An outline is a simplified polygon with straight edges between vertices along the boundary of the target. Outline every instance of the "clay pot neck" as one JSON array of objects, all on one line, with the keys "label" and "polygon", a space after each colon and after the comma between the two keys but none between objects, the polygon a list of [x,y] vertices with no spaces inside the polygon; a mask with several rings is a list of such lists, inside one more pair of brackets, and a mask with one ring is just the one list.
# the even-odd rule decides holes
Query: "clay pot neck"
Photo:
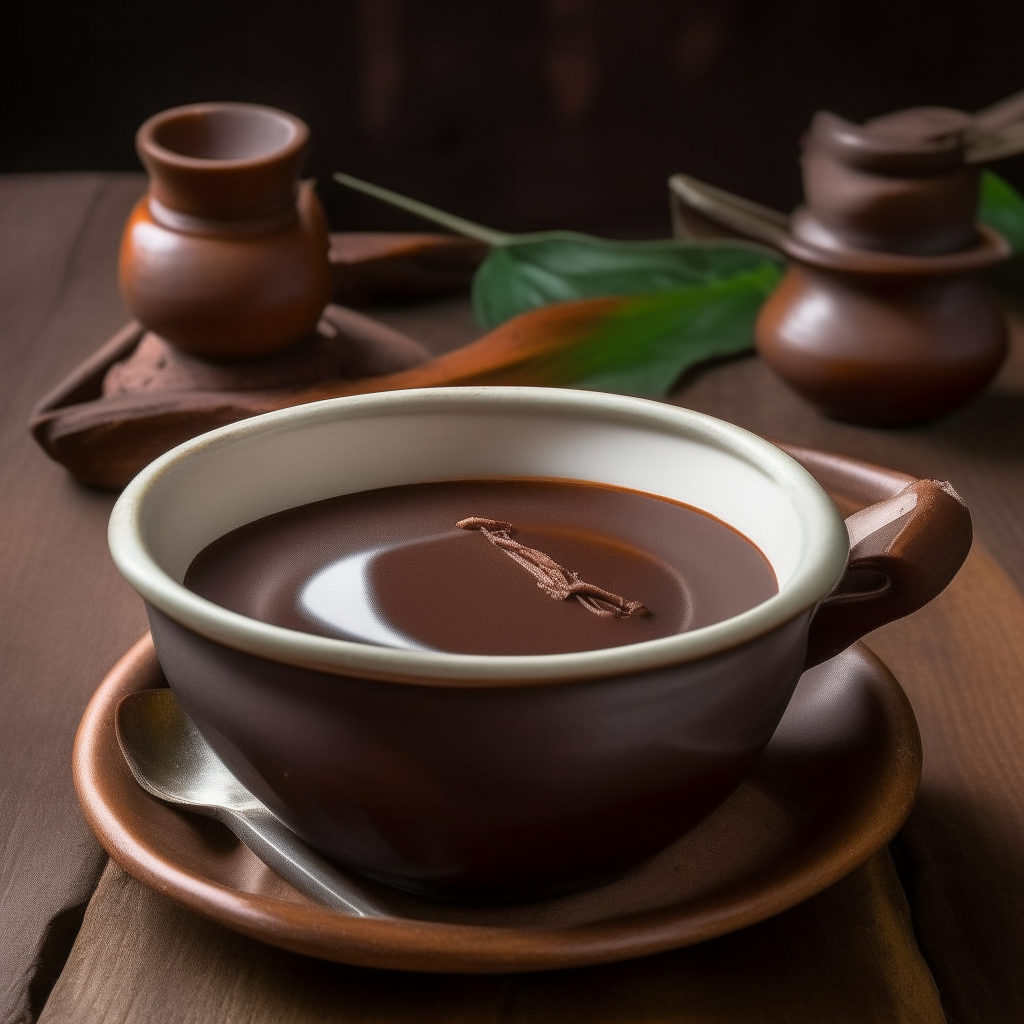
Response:
[{"label": "clay pot neck", "polygon": [[181,212],[165,205],[153,195],[151,190],[147,203],[150,214],[158,224],[173,231],[196,235],[219,237],[250,237],[268,234],[285,229],[296,223],[298,219],[296,204],[298,191],[294,190],[291,197],[286,204],[273,211],[265,211],[246,217],[234,217],[230,218],[203,216]]},{"label": "clay pot neck", "polygon": [[939,277],[979,273],[1003,262],[1011,255],[1010,246],[1002,236],[983,225],[977,225],[975,243],[964,250],[932,255],[922,255],[849,248],[832,248],[816,245],[806,237],[811,232],[798,230],[807,214],[806,209],[801,208],[794,212],[794,232],[782,239],[778,246],[788,257],[803,264],[823,270],[869,276],[898,278],[921,277]]},{"label": "clay pot neck", "polygon": [[171,229],[202,232],[209,222],[231,222],[244,234],[280,229],[295,220],[297,182],[310,137],[308,127],[298,118],[274,108],[238,103],[204,103],[175,108],[153,116],[140,127],[136,140],[137,151],[150,176],[150,205],[153,217]]}]

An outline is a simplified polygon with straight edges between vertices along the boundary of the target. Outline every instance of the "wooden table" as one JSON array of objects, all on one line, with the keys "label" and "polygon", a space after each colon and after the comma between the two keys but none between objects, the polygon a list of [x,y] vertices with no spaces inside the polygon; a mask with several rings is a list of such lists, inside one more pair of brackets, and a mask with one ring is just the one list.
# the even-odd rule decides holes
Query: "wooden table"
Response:
[{"label": "wooden table", "polygon": [[[706,368],[682,381],[672,400],[784,440],[830,449],[924,476],[951,480],[974,511],[979,542],[962,572],[943,597],[910,619],[874,633],[869,642],[893,669],[912,699],[924,735],[925,767],[919,802],[896,843],[838,885],[773,920],[700,946],[620,965],[513,977],[451,977],[398,974],[328,964],[277,951],[202,920],[108,864],[79,813],[70,779],[70,745],[85,703],[105,671],[146,628],[141,602],[116,573],[106,552],[105,524],[114,496],[78,487],[37,449],[24,428],[32,404],[127,319],[116,290],[115,260],[120,229],[144,182],[135,175],[65,174],[0,178],[0,707],[0,1022],[43,1022],[406,1021],[766,1022],[1017,1021],[1024,1019],[1024,511],[1024,344],[994,388],[964,411],[933,426],[897,431],[872,430],[824,421],[750,357]],[[375,313],[441,352],[476,336],[466,301],[460,299]]]}]

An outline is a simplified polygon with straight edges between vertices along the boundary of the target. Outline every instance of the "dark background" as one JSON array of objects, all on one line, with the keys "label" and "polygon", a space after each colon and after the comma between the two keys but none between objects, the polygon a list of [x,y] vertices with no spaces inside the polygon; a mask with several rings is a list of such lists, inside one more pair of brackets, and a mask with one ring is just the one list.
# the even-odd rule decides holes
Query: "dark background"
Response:
[{"label": "dark background", "polygon": [[[668,234],[665,177],[681,170],[782,209],[799,201],[798,141],[814,110],[824,107],[857,120],[909,105],[940,104],[975,110],[1024,87],[1024,4],[1018,0],[865,0],[861,3],[800,0],[339,0],[335,2],[238,0],[61,3],[21,0],[0,22],[3,123],[0,170],[136,169],[133,134],[141,120],[163,108],[197,100],[238,99],[278,105],[307,119],[314,133],[309,163],[336,229],[420,227],[419,223],[329,183],[330,170],[343,169],[495,226],[513,230],[565,227],[621,236]],[[1000,173],[1024,187],[1024,157],[1000,165]]]}]

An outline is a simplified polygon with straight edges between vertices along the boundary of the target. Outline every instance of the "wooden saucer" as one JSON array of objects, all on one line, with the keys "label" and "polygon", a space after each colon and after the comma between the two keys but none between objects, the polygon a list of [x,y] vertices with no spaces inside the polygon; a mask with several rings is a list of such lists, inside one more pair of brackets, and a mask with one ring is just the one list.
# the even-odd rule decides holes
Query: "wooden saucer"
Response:
[{"label": "wooden saucer", "polygon": [[452,973],[526,972],[624,960],[704,941],[768,918],[819,892],[863,863],[895,834],[911,808],[921,773],[921,746],[913,711],[897,681],[877,657],[861,644],[804,675],[776,735],[744,784],[704,822],[655,858],[608,884],[541,903],[495,907],[447,905],[407,896],[367,882],[357,883],[396,916],[392,919],[355,919],[316,905],[269,870],[218,823],[169,807],[145,793],[132,779],[118,746],[113,722],[117,703],[128,692],[165,685],[148,634],[107,674],[86,709],[73,750],[75,786],[88,823],[110,855],[133,876],[185,906],[232,929],[281,948],[348,964],[403,970]]}]

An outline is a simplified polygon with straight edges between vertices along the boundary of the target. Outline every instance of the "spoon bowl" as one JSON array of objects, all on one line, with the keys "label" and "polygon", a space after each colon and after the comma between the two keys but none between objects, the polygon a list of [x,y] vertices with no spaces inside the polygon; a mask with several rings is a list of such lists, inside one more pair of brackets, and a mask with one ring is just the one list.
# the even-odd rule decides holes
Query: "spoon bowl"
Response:
[{"label": "spoon bowl", "polygon": [[340,872],[310,849],[231,773],[182,709],[170,688],[143,690],[127,696],[119,703],[115,722],[118,741],[132,775],[144,790],[161,800],[221,821],[260,859],[300,891],[323,904],[360,917],[386,916]]}]

